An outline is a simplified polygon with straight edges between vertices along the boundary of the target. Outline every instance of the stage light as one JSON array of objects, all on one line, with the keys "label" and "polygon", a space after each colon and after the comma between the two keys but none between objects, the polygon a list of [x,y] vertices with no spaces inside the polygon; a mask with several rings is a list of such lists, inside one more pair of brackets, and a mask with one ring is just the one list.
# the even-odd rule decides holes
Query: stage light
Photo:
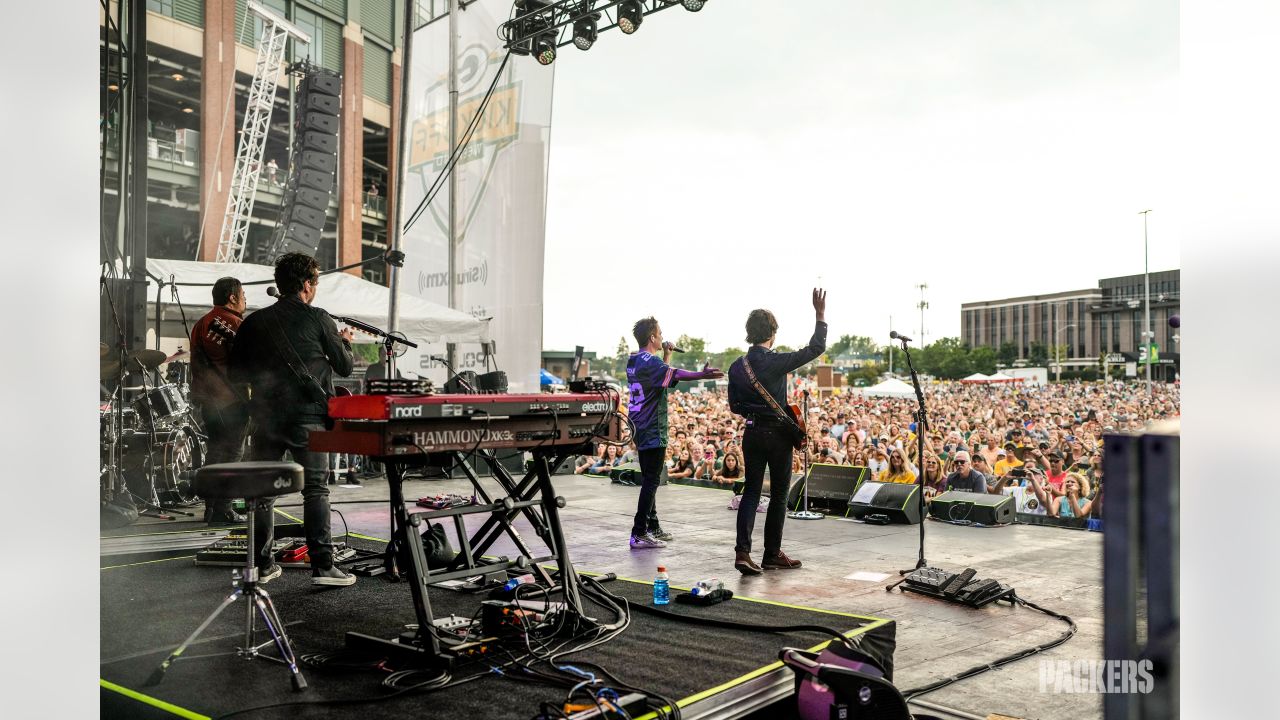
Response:
[{"label": "stage light", "polygon": [[686,10],[692,12],[698,12],[705,6],[705,0],[681,0],[681,3]]},{"label": "stage light", "polygon": [[174,80],[180,82],[184,80],[184,77],[180,72],[176,72],[169,76]]},{"label": "stage light", "polygon": [[590,49],[593,45],[598,36],[597,23],[600,17],[599,12],[591,15],[583,17],[575,21],[573,29],[573,43],[579,49],[585,51]]},{"label": "stage light", "polygon": [[627,0],[619,5],[617,11],[618,17],[617,24],[620,30],[626,34],[632,34],[637,31],[643,20],[643,9],[639,0]]},{"label": "stage light", "polygon": [[543,65],[548,65],[554,62],[556,55],[556,50],[555,43],[556,37],[555,33],[547,33],[539,35],[533,39],[533,52],[538,62]]}]

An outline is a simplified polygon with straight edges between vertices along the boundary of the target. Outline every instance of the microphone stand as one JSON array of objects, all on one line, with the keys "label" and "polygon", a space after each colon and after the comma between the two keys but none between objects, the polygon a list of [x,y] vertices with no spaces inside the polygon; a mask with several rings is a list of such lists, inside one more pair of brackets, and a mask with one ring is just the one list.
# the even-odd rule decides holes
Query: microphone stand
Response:
[{"label": "microphone stand", "polygon": [[[822,513],[811,510],[809,504],[809,489],[808,485],[810,476],[810,443],[806,436],[803,461],[804,465],[803,504],[803,509],[786,513],[789,518],[804,520],[816,520],[825,517]],[[809,391],[807,387],[803,392],[802,406],[806,424],[809,418],[808,409]]]},{"label": "microphone stand", "polygon": [[906,360],[918,403],[917,422],[917,476],[919,509],[921,518],[920,523],[918,558],[915,568],[899,571],[900,575],[905,576],[917,569],[927,566],[924,551],[926,511],[924,493],[924,438],[928,428],[927,415],[925,400],[916,370],[912,362],[906,339],[901,337],[901,344]]},{"label": "microphone stand", "polygon": [[385,353],[385,369],[387,378],[394,378],[394,344],[399,343],[407,347],[418,348],[417,344],[407,339],[385,331],[367,323],[348,317],[335,315],[325,310],[326,314],[336,321],[340,322],[374,336],[382,338],[382,343]]}]

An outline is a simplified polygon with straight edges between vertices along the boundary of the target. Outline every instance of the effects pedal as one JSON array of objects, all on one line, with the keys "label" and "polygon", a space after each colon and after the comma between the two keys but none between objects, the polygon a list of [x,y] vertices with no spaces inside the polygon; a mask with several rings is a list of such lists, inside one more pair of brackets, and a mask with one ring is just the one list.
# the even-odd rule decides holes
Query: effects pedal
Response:
[{"label": "effects pedal", "polygon": [[944,586],[941,589],[942,594],[953,598],[976,575],[976,570],[972,568],[967,568],[954,577]]}]

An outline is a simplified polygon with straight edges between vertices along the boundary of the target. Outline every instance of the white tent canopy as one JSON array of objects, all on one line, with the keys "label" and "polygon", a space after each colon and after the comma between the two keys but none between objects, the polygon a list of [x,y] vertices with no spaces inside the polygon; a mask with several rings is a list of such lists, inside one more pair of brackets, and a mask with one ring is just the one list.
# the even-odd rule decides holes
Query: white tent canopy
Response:
[{"label": "white tent canopy", "polygon": [[906,398],[915,397],[915,392],[911,385],[895,378],[891,378],[871,387],[866,388],[862,390],[863,395],[871,397],[883,397]]},{"label": "white tent canopy", "polygon": [[[273,267],[246,263],[216,263],[148,258],[147,272],[167,283],[174,279],[178,284],[177,291],[189,322],[193,322],[212,306],[211,289],[217,279],[227,276],[235,277],[244,283],[273,280]],[[398,329],[414,342],[483,342],[488,340],[488,323],[456,310],[400,293],[398,307]],[[383,329],[388,327],[389,288],[346,273],[334,273],[322,276],[314,303],[334,315],[346,316]],[[258,309],[275,303],[266,291],[273,283],[245,285],[248,310]],[[161,305],[176,312],[171,288],[166,286],[158,297]],[[148,278],[147,296],[149,304],[156,303],[156,281]],[[373,338],[357,333],[359,341],[374,342]]]},{"label": "white tent canopy", "polygon": [[1000,371],[988,377],[988,382],[1017,382],[1021,379],[1006,375]]},{"label": "white tent canopy", "polygon": [[979,372],[976,372],[962,379],[961,382],[972,383],[982,383],[989,382],[991,378],[987,375]]}]

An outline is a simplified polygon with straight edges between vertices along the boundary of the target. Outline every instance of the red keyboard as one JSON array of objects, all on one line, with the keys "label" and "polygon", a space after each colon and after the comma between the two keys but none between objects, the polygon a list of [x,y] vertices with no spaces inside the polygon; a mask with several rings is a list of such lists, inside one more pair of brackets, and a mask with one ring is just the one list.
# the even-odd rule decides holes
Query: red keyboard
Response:
[{"label": "red keyboard", "polygon": [[329,416],[335,420],[333,430],[311,432],[309,447],[317,451],[350,453],[378,457],[390,457],[426,453],[499,449],[528,449],[560,445],[579,445],[594,439],[619,441],[621,429],[616,409],[617,397],[601,393],[570,394],[477,394],[417,396],[401,395],[354,395],[329,399]]}]

